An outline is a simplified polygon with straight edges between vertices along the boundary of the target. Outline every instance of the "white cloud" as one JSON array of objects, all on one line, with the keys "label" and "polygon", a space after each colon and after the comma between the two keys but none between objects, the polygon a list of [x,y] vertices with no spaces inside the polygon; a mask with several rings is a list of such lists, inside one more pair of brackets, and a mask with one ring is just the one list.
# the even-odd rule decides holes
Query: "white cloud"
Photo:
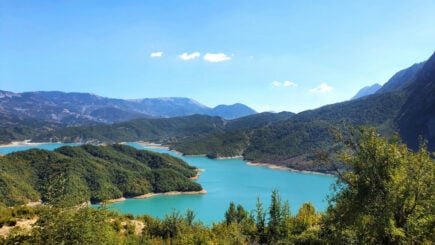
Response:
[{"label": "white cloud", "polygon": [[281,84],[285,87],[296,86],[297,84],[293,82],[289,81],[285,81]]},{"label": "white cloud", "polygon": [[272,84],[273,86],[278,87],[286,87],[297,86],[297,84],[293,82],[289,81],[280,82],[278,81],[273,81]]},{"label": "white cloud", "polygon": [[273,81],[272,84],[272,85],[277,87],[281,86],[281,83],[277,81]]},{"label": "white cloud", "polygon": [[163,52],[152,52],[150,55],[151,59],[152,58],[162,57],[163,56]]},{"label": "white cloud", "polygon": [[184,53],[180,55],[179,56],[180,59],[185,60],[190,60],[194,59],[198,57],[200,57],[200,53],[198,52],[193,52],[195,53],[187,54],[189,53]]},{"label": "white cloud", "polygon": [[309,92],[314,93],[323,93],[332,91],[334,89],[333,87],[326,84],[326,83],[322,83],[316,87],[309,90]]},{"label": "white cloud", "polygon": [[208,61],[209,62],[221,62],[226,61],[231,59],[232,58],[223,53],[206,53],[204,56],[204,60]]}]

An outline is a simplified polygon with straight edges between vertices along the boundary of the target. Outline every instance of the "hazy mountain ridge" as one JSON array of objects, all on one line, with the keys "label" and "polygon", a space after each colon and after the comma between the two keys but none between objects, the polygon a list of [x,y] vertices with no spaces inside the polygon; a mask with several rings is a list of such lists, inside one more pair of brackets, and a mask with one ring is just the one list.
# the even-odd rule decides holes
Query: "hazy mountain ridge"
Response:
[{"label": "hazy mountain ridge", "polygon": [[376,93],[382,86],[380,84],[376,83],[375,84],[368,86],[365,87],[359,90],[356,95],[351,98],[351,100],[359,99],[360,98]]},{"label": "hazy mountain ridge", "polygon": [[15,93],[7,91],[0,91],[0,113],[4,119],[7,115],[12,115],[22,119],[35,119],[68,125],[86,125],[100,123],[115,123],[140,118],[164,118],[197,114],[212,115],[218,115],[222,117],[231,119],[257,113],[254,110],[242,104],[237,104],[228,106],[222,105],[215,108],[210,108],[192,99],[175,97],[167,98],[150,98],[134,100],[126,100],[109,98],[103,97],[88,93],[66,93],[57,91],[45,92],[46,91],[35,92]]},{"label": "hazy mountain ridge", "polygon": [[425,62],[422,62],[414,64],[413,65],[394,74],[376,93],[380,94],[381,93],[392,92],[404,89],[407,86],[413,82],[414,82],[418,75],[418,74],[425,64]]}]

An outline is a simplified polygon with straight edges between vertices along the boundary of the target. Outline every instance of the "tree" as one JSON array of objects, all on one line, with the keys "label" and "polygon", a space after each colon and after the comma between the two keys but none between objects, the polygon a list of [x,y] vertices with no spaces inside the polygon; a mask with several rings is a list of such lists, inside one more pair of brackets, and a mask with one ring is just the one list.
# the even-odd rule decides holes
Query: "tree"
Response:
[{"label": "tree", "polygon": [[236,208],[234,202],[230,202],[228,210],[225,213],[225,220],[228,225],[234,222],[236,222],[237,218],[237,213]]},{"label": "tree", "polygon": [[318,222],[319,218],[319,217],[316,213],[315,208],[312,203],[308,202],[309,203],[304,203],[299,210],[298,213],[295,218],[295,228],[294,228],[296,233],[301,233]]},{"label": "tree", "polygon": [[423,144],[418,152],[413,152],[401,143],[398,136],[389,141],[379,136],[374,129],[365,130],[361,129],[350,132],[353,137],[343,140],[346,146],[339,158],[345,164],[353,170],[338,174],[337,194],[330,199],[330,205],[324,218],[324,235],[333,243],[395,244],[415,242],[420,243],[428,243],[435,240],[435,189],[434,185],[435,177],[435,162]]},{"label": "tree", "polygon": [[186,212],[185,216],[186,222],[189,226],[192,226],[193,224],[193,220],[194,220],[196,215],[193,210],[189,209],[187,209]]},{"label": "tree", "polygon": [[282,236],[283,230],[282,232],[283,215],[282,208],[281,197],[278,190],[276,189],[272,191],[271,199],[271,203],[269,209],[268,235],[268,238],[269,242],[274,241],[275,241],[281,238]]},{"label": "tree", "polygon": [[265,215],[266,215],[263,209],[262,204],[259,198],[260,197],[257,197],[256,210],[256,224],[258,241],[262,244],[266,242],[266,226]]}]

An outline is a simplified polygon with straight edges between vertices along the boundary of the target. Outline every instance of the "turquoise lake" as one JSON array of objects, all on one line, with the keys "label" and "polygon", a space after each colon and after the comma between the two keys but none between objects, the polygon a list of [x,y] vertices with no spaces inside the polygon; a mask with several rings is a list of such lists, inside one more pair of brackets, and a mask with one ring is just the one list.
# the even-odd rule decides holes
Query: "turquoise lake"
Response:
[{"label": "turquoise lake", "polygon": [[[167,154],[180,158],[192,165],[205,170],[197,181],[209,193],[202,195],[192,195],[158,196],[146,199],[128,199],[122,202],[112,204],[108,206],[122,212],[136,214],[149,214],[156,217],[162,218],[166,215],[178,209],[183,214],[187,208],[194,211],[197,219],[207,224],[222,220],[230,202],[241,204],[249,211],[255,209],[257,197],[259,197],[265,209],[269,206],[271,193],[274,189],[278,189],[283,200],[289,200],[292,213],[296,213],[300,206],[305,202],[311,202],[317,210],[324,211],[327,206],[327,195],[332,193],[331,186],[335,181],[336,177],[321,175],[300,173],[283,170],[279,170],[256,166],[251,166],[241,159],[215,160],[200,156],[182,156],[166,149],[152,148],[147,148],[135,143],[129,143],[134,147]],[[36,146],[18,147],[0,147],[0,153],[6,154],[12,151],[23,150],[30,148],[39,148],[52,150],[63,145],[61,144],[45,144]]]}]

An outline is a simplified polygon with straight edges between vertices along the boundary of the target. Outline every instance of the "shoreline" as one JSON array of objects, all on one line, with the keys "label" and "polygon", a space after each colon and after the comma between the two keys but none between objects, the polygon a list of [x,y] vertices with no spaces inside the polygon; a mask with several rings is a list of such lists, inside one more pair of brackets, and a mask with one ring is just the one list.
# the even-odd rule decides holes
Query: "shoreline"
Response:
[{"label": "shoreline", "polygon": [[[280,170],[284,170],[299,173],[320,175],[329,176],[336,176],[333,174],[325,173],[321,172],[305,170],[300,170],[274,164],[258,162],[250,162],[244,160],[243,156],[234,156],[230,157],[219,157],[214,159],[217,160],[240,159],[245,161],[247,165],[254,166],[267,167],[271,169]],[[181,156],[188,157],[207,157],[206,154],[190,155],[186,155],[178,151],[170,149],[170,145],[165,145],[144,141],[135,141],[140,145],[147,148],[166,149],[175,153]],[[0,148],[12,147],[21,146],[35,146],[45,144],[50,144],[63,143],[61,142],[29,142],[32,140],[25,140],[23,141],[14,141],[10,143],[6,144],[0,144]],[[197,180],[199,177],[199,173],[198,175],[190,178],[192,180]],[[120,144],[124,144],[127,142],[120,142]],[[197,169],[198,173],[204,171],[198,171]]]},{"label": "shoreline", "polygon": [[335,177],[335,175],[331,174],[313,171],[305,170],[299,170],[292,168],[278,165],[274,164],[257,162],[246,162],[247,165],[261,167],[265,167],[276,170],[281,170],[293,172],[298,173],[306,174],[321,175],[326,176]]},{"label": "shoreline", "polygon": [[32,140],[25,140],[23,141],[13,141],[9,143],[5,144],[0,144],[0,148],[12,147],[21,146],[35,146],[45,144],[52,144],[61,143],[59,142],[29,142]]},{"label": "shoreline", "polygon": [[[150,148],[163,149],[169,149],[169,145],[164,145],[156,143],[149,142],[145,141],[137,141],[135,142],[144,147]],[[121,144],[125,144],[127,142],[121,142]]]},{"label": "shoreline", "polygon": [[222,160],[237,159],[242,159],[243,161],[243,156],[241,155],[237,156],[223,157],[218,157],[214,159],[218,160]]},{"label": "shoreline", "polygon": [[195,176],[188,178],[191,180],[198,180],[200,178],[201,174],[201,172],[205,172],[205,169],[197,168],[195,170],[197,174]]},{"label": "shoreline", "polygon": [[184,195],[201,195],[209,193],[204,189],[203,189],[199,191],[188,191],[184,192],[178,191],[174,191],[159,193],[149,193],[137,196],[131,197],[127,197],[129,198],[123,197],[114,199],[110,199],[103,202],[96,203],[96,205],[109,204],[120,202],[122,202],[128,199],[146,199],[158,196],[165,196]]}]

